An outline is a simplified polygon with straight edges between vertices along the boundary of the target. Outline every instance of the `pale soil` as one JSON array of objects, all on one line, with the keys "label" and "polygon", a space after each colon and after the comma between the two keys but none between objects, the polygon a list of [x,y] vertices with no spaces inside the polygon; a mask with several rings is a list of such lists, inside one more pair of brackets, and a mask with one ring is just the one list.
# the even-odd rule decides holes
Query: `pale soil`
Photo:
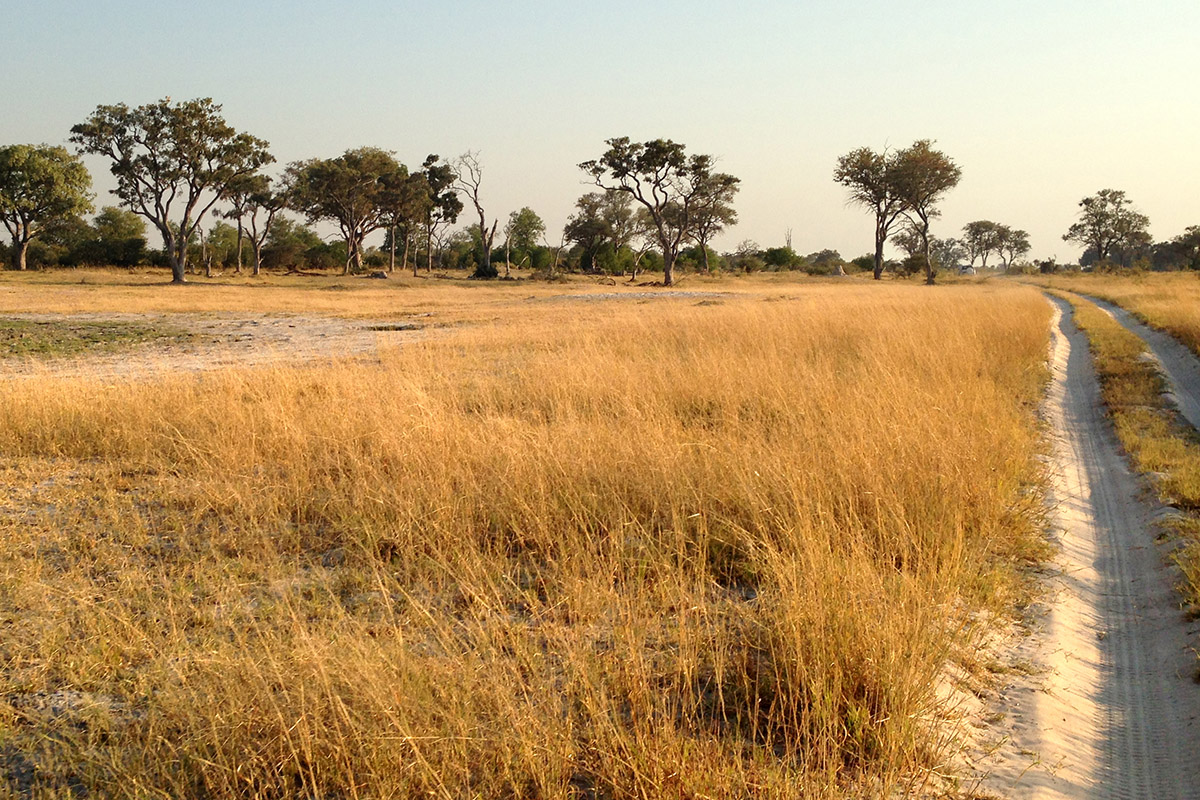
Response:
[{"label": "pale soil", "polygon": [[1200,624],[1183,617],[1174,587],[1177,578],[1154,520],[1169,512],[1151,500],[1143,480],[1131,473],[1101,403],[1086,339],[1073,323],[1069,304],[1056,299],[1052,357],[1053,377],[1045,413],[1052,430],[1052,484],[1055,533],[1062,550],[1044,580],[1047,591],[1043,603],[1030,611],[1027,634],[1005,649],[1004,660],[1028,668],[1012,674],[980,712],[976,747],[970,759],[978,782],[977,797],[1036,798],[1200,798],[1200,689],[1194,681],[1198,660],[1193,650]]},{"label": "pale soil", "polygon": [[79,313],[71,314],[5,314],[10,319],[82,322],[113,321],[149,326],[165,325],[185,330],[192,338],[186,343],[156,344],[152,341],[119,352],[91,354],[71,359],[0,359],[0,379],[27,376],[142,378],[170,372],[216,370],[234,366],[259,366],[281,363],[310,363],[345,357],[370,357],[376,355],[379,347],[424,338],[437,329],[425,319],[397,320],[350,319],[321,315],[221,313],[163,313],[157,314]]},{"label": "pale soil", "polygon": [[[173,372],[199,372],[241,366],[311,363],[347,357],[375,357],[381,348],[438,335],[447,323],[435,319],[433,312],[410,314],[401,319],[349,318],[311,313],[181,312],[134,313],[103,312],[53,313],[8,313],[0,314],[5,319],[80,323],[93,322],[122,322],[144,326],[166,325],[189,333],[189,342],[147,343],[108,353],[92,353],[73,358],[0,358],[0,379],[35,376],[74,377],[89,376],[136,379]],[[625,301],[638,303],[681,301],[718,303],[734,294],[719,291],[584,292],[527,297],[527,302],[576,302],[587,303]]]}]

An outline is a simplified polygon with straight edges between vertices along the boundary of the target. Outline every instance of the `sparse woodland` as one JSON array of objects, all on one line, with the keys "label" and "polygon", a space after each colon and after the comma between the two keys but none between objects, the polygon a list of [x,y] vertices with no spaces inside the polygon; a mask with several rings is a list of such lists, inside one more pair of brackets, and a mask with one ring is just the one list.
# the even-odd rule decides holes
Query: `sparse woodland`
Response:
[{"label": "sparse woodland", "polygon": [[[516,248],[501,221],[517,210],[498,210],[488,205],[488,170],[482,154],[470,151],[450,160],[431,153],[418,169],[405,166],[390,151],[366,145],[332,157],[306,159],[275,170],[268,143],[229,125],[211,98],[177,102],[166,99],[145,106],[101,105],[69,137],[79,153],[106,157],[117,182],[116,205],[104,205],[91,223],[85,217],[94,207],[90,178],[80,159],[62,147],[15,145],[0,148],[0,220],[9,232],[8,263],[13,267],[164,265],[177,283],[198,272],[341,271],[345,273],[454,270],[479,278],[513,277],[513,269],[551,279],[561,271],[631,276],[651,270],[670,286],[679,270],[703,273],[796,269],[819,275],[870,269],[877,279],[887,270],[902,276],[920,272],[930,284],[939,274],[984,268],[993,254],[1006,270],[1058,269],[1057,263],[1029,265],[1030,242],[1025,231],[985,219],[967,224],[960,238],[933,233],[941,200],[961,181],[962,169],[928,139],[898,150],[855,149],[838,159],[833,179],[847,188],[849,200],[874,215],[874,254],[847,260],[834,250],[802,255],[786,246],[765,248],[746,240],[724,254],[711,250],[712,239],[736,225],[739,177],[717,171],[714,159],[666,138],[641,143],[614,137],[600,157],[577,166],[601,191],[583,195],[561,233],[549,234],[539,219],[541,238],[522,237]],[[1148,222],[1120,191],[1107,189],[1081,201],[1081,218],[1063,238],[1086,247],[1080,263],[1163,269],[1195,267],[1195,230],[1155,245],[1147,232]],[[889,241],[906,255],[900,260],[887,260],[884,249]],[[118,214],[128,220],[117,233],[107,224]],[[316,224],[338,232],[324,237],[308,226]],[[162,244],[157,250],[146,237],[148,227]],[[382,245],[366,241],[383,230]]]}]

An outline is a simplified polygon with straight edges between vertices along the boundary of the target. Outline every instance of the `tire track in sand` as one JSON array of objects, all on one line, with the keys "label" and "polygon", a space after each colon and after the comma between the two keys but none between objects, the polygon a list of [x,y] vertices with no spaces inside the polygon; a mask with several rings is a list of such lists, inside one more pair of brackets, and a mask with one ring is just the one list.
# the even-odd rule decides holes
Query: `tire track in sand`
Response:
[{"label": "tire track in sand", "polygon": [[1008,797],[1137,800],[1200,798],[1200,689],[1192,680],[1197,661],[1188,644],[1195,641],[1196,623],[1188,624],[1179,610],[1174,572],[1155,543],[1154,520],[1162,510],[1146,499],[1143,480],[1131,472],[1101,404],[1099,387],[1084,334],[1074,324],[1070,304],[1051,297],[1055,309],[1052,358],[1053,378],[1046,407],[1053,440],[1052,500],[1061,548],[1050,583],[1051,598],[1039,621],[1041,629],[1025,645],[1039,673],[1011,684],[1002,694],[1001,710],[1010,716],[1010,741],[997,753],[984,787]]}]

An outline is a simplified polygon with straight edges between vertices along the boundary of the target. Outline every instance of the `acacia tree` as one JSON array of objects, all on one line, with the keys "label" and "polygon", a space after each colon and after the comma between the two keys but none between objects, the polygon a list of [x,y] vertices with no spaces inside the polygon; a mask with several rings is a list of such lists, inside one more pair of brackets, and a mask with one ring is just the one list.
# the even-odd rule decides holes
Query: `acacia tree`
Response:
[{"label": "acacia tree", "polygon": [[1002,244],[1004,227],[994,222],[986,220],[977,220],[966,224],[963,228],[962,244],[966,249],[969,262],[973,268],[976,258],[981,259],[981,267],[986,269],[988,256],[992,253],[999,251]]},{"label": "acacia tree", "polygon": [[0,148],[0,220],[12,239],[11,266],[17,270],[27,270],[27,254],[30,241],[41,233],[47,226],[73,218],[90,211],[92,207],[91,176],[81,161],[62,146],[38,145],[12,145]]},{"label": "acacia tree", "polygon": [[366,236],[386,225],[389,218],[388,191],[407,177],[407,169],[396,160],[391,152],[373,147],[363,147],[347,151],[338,157],[330,159],[311,159],[290,164],[286,175],[290,207],[304,215],[310,224],[322,220],[330,220],[337,224],[347,247],[347,254],[343,274],[362,271],[363,242]]},{"label": "acacia tree", "polygon": [[632,143],[627,136],[605,140],[609,148],[599,159],[580,163],[579,167],[591,176],[596,185],[607,191],[625,192],[644,208],[648,215],[663,256],[664,286],[674,285],[673,268],[682,244],[693,230],[695,207],[713,181],[712,156],[699,154],[687,156],[684,145],[668,140],[658,139],[642,143]]},{"label": "acacia tree", "polygon": [[925,261],[926,285],[934,285],[936,270],[931,256],[929,231],[931,218],[941,214],[937,205],[948,191],[957,185],[961,178],[961,169],[946,154],[932,148],[932,141],[919,140],[909,147],[896,153],[891,175],[896,193],[904,209],[903,213],[907,216],[920,237],[922,245],[921,253]]},{"label": "acacia tree", "polygon": [[119,183],[114,192],[124,206],[149,220],[162,236],[175,283],[184,283],[187,263],[187,247],[204,215],[223,197],[230,183],[273,161],[265,141],[233,129],[220,115],[221,106],[206,98],[174,103],[168,98],[132,109],[123,104],[98,106],[86,122],[73,126],[71,139],[82,152],[104,155],[112,161],[111,171]]},{"label": "acacia tree", "polygon": [[884,247],[896,224],[902,217],[907,205],[897,189],[895,169],[897,153],[886,151],[878,153],[867,147],[861,147],[839,158],[833,179],[850,190],[849,201],[870,208],[875,218],[875,242],[873,278],[880,281],[884,268]]},{"label": "acacia tree", "polygon": [[457,190],[467,195],[475,209],[479,219],[478,232],[482,252],[473,277],[478,278],[496,278],[499,272],[491,265],[491,253],[499,220],[493,220],[492,227],[488,228],[481,198],[481,187],[483,171],[478,152],[468,150],[454,162],[458,175],[455,185]]},{"label": "acacia tree", "polygon": [[1099,262],[1108,261],[1115,249],[1128,251],[1138,245],[1149,241],[1149,220],[1147,216],[1138,212],[1129,202],[1123,190],[1102,189],[1094,196],[1084,198],[1079,204],[1081,209],[1078,221],[1071,225],[1063,240],[1075,242],[1093,250]]},{"label": "acacia tree", "polygon": [[1014,261],[1030,253],[1031,247],[1028,234],[1025,230],[1013,229],[1007,226],[1000,225],[1000,240],[997,250],[1006,271],[1012,265]]}]

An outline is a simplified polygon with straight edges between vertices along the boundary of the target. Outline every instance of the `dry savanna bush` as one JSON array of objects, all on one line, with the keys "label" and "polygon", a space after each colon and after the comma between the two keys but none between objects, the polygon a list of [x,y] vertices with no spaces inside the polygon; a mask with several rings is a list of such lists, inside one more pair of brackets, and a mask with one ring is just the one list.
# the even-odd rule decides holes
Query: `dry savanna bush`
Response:
[{"label": "dry savanna bush", "polygon": [[0,615],[4,631],[0,694],[0,763],[11,774],[7,790],[131,797],[412,797],[615,798],[874,795],[936,766],[941,752],[935,684],[948,656],[970,636],[971,610],[1009,605],[1018,589],[1012,565],[1034,549],[1035,409],[1044,372],[1049,308],[1032,289],[845,285],[714,302],[530,302],[493,322],[384,353],[379,360],[163,378],[130,385],[46,378],[9,383],[0,395],[0,446],[10,494],[0,509]]}]

